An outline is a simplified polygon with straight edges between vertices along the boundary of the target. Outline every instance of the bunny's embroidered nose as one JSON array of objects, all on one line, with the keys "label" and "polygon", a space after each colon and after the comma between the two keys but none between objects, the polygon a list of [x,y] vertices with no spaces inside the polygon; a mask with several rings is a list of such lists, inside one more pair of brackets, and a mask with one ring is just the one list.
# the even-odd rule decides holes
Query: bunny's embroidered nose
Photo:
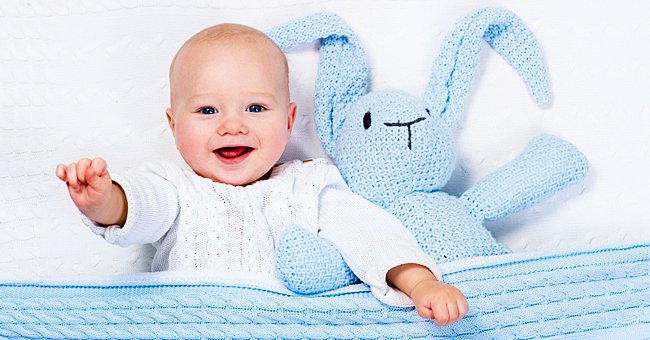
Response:
[{"label": "bunny's embroidered nose", "polygon": [[421,121],[425,120],[427,118],[421,117],[409,122],[401,123],[399,120],[395,123],[384,123],[384,125],[391,127],[402,127],[406,126],[407,127],[408,135],[408,148],[411,149],[411,125],[412,125]]}]

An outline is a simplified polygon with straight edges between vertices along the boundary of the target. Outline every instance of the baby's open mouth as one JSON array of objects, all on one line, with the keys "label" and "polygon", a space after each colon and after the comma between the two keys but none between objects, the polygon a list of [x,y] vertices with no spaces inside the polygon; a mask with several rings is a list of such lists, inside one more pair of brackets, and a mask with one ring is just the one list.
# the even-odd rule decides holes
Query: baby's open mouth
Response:
[{"label": "baby's open mouth", "polygon": [[214,150],[214,153],[223,159],[228,160],[235,160],[243,158],[249,154],[253,149],[253,148],[245,146],[235,146],[231,147],[224,147]]}]

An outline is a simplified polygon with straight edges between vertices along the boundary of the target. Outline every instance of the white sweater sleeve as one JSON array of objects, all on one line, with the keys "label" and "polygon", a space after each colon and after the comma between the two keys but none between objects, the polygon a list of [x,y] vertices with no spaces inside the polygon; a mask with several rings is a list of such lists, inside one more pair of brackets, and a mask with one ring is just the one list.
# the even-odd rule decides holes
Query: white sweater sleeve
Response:
[{"label": "white sweater sleeve", "polygon": [[172,226],[179,212],[178,196],[176,188],[166,177],[166,167],[148,164],[130,173],[126,176],[115,175],[111,174],[112,180],[123,188],[127,199],[127,218],[124,226],[115,225],[103,227],[99,225],[82,214],[82,220],[94,233],[103,237],[106,241],[123,247],[134,244],[146,244],[158,241]]},{"label": "white sweater sleeve", "polygon": [[386,281],[386,275],[389,270],[399,265],[409,263],[419,264],[429,268],[438,280],[442,281],[442,277],[433,259],[422,251],[414,237],[397,218],[378,206],[351,192],[336,169],[332,167],[328,174],[327,183],[320,196],[319,207],[319,236],[332,242],[341,253],[353,272],[365,283],[369,285],[373,294],[381,301],[387,304],[397,306],[412,306],[413,302],[406,294],[388,285]]}]

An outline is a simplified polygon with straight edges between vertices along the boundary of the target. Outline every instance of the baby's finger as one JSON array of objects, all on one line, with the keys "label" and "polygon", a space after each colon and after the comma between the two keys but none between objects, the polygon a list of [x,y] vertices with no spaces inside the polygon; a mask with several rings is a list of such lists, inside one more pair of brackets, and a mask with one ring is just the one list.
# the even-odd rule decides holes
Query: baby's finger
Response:
[{"label": "baby's finger", "polygon": [[77,190],[79,187],[77,174],[77,170],[76,163],[71,163],[67,166],[66,170],[67,178],[67,182],[73,189]]},{"label": "baby's finger", "polygon": [[66,166],[62,164],[58,164],[56,168],[56,176],[61,180],[65,182],[66,180]]},{"label": "baby's finger", "polygon": [[87,185],[91,187],[97,186],[96,185],[99,178],[93,166],[91,165],[84,169],[84,174],[83,176]]},{"label": "baby's finger", "polygon": [[458,303],[459,317],[462,318],[468,313],[469,309],[468,303],[466,299],[464,298],[462,298]]},{"label": "baby's finger", "polygon": [[422,318],[427,319],[433,320],[434,319],[434,315],[432,310],[429,308],[425,306],[419,306],[417,307],[416,308],[418,313]]},{"label": "baby's finger", "polygon": [[[101,183],[107,179],[101,173],[97,171],[95,166],[92,165],[87,167],[85,171],[85,175],[86,183],[91,187],[97,190],[101,190],[107,187]],[[103,170],[100,166],[100,172],[101,170],[105,176],[106,173],[104,165]]]},{"label": "baby's finger", "polygon": [[448,312],[446,304],[438,304],[440,305],[433,306],[434,322],[439,326],[444,326],[448,325],[449,321],[449,312]]},{"label": "baby's finger", "polygon": [[92,160],[92,164],[91,165],[98,176],[103,176],[106,172],[107,165],[105,161],[101,157],[100,159],[99,157]]},{"label": "baby's finger", "polygon": [[459,309],[457,304],[454,300],[454,302],[450,302],[447,304],[447,308],[449,317],[447,325],[449,325],[459,320]]},{"label": "baby's finger", "polygon": [[90,159],[84,158],[77,162],[77,170],[76,168],[78,180],[82,183],[87,183],[86,176],[86,169],[90,166],[91,162]]}]

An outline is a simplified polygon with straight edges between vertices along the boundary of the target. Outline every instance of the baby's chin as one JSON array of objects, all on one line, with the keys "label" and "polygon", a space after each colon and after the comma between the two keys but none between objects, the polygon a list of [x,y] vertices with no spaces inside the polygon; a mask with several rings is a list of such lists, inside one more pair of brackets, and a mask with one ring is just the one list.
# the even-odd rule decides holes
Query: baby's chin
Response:
[{"label": "baby's chin", "polygon": [[270,175],[271,169],[265,171],[261,170],[249,173],[235,172],[231,174],[224,174],[209,176],[204,176],[200,174],[203,177],[210,178],[214,182],[236,186],[245,186],[257,182],[257,181],[267,179]]}]

